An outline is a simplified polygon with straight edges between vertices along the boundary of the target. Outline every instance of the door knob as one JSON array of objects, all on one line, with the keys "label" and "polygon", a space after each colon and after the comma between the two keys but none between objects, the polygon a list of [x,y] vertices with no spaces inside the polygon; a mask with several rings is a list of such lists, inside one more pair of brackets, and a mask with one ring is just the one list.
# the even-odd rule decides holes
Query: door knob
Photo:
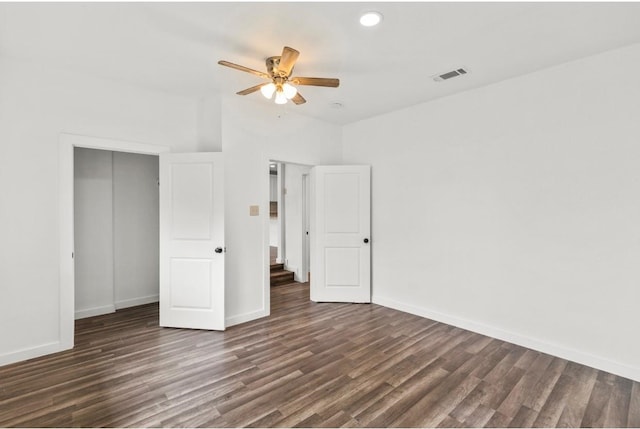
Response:
[{"label": "door knob", "polygon": [[223,251],[224,250],[220,247],[217,247],[215,250],[216,253],[222,253]]},{"label": "door knob", "polygon": [[368,238],[364,238],[364,240],[363,240],[365,244],[368,243],[369,243],[369,239]]}]

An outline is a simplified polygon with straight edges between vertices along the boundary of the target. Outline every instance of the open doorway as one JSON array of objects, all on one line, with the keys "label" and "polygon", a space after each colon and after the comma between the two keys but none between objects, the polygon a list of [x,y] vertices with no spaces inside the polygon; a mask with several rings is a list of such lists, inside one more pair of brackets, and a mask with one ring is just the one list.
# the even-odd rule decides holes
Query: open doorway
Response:
[{"label": "open doorway", "polygon": [[282,256],[284,252],[284,241],[282,237],[284,230],[283,218],[284,214],[282,196],[282,181],[284,170],[284,164],[276,162],[270,162],[269,169],[269,236],[270,256],[269,260],[271,265],[282,263],[283,260]]},{"label": "open doorway", "polygon": [[60,341],[56,346],[56,350],[63,350],[73,348],[75,332],[75,306],[74,302],[75,288],[75,268],[74,183],[74,148],[82,148],[99,149],[129,153],[153,155],[169,152],[169,148],[164,146],[70,134],[64,133],[60,135],[59,155],[60,174],[59,178],[60,242],[59,256],[60,268],[60,304],[59,309],[60,331]]},{"label": "open doorway", "polygon": [[74,295],[76,320],[115,312],[120,309],[158,302],[159,296],[159,221],[158,156],[76,147],[74,151],[74,210],[75,288]]},{"label": "open doorway", "polygon": [[269,234],[270,256],[270,283],[271,287],[295,283],[304,283],[308,281],[309,265],[309,244],[308,235],[309,215],[308,204],[309,192],[308,177],[311,167],[299,164],[271,161],[269,166],[270,194]]}]

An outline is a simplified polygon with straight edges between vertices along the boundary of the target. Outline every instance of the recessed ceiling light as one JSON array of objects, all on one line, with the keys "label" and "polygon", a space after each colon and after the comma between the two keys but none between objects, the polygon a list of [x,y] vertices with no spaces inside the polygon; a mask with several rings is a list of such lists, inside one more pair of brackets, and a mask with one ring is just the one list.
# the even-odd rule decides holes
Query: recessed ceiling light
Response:
[{"label": "recessed ceiling light", "polygon": [[382,14],[379,14],[381,13],[375,11],[371,11],[364,14],[360,17],[360,24],[367,27],[371,27],[376,25],[380,23],[382,19]]}]

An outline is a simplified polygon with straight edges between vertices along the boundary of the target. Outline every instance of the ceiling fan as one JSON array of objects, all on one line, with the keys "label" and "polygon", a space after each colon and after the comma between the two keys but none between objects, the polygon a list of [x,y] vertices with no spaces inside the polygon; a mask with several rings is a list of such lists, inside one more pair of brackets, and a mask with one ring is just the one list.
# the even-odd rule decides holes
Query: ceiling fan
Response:
[{"label": "ceiling fan", "polygon": [[305,98],[300,94],[294,85],[304,85],[330,87],[339,87],[339,79],[331,78],[303,77],[291,77],[294,66],[300,54],[298,50],[285,46],[282,52],[281,56],[273,56],[266,59],[266,66],[267,72],[262,72],[223,60],[219,61],[218,64],[249,73],[268,80],[269,82],[262,83],[238,92],[237,95],[247,95],[255,92],[259,90],[266,98],[271,99],[275,93],[275,104],[284,104],[289,100],[293,101],[296,105],[302,104],[306,102]]}]

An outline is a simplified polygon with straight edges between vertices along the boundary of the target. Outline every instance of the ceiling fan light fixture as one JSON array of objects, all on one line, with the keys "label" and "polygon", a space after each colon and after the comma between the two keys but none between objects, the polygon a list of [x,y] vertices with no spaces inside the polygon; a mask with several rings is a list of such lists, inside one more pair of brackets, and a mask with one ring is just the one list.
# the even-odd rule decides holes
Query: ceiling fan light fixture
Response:
[{"label": "ceiling fan light fixture", "polygon": [[286,104],[287,102],[287,98],[282,90],[278,90],[276,93],[275,98],[275,103],[278,104]]},{"label": "ceiling fan light fixture", "polygon": [[265,85],[260,88],[262,95],[268,99],[271,99],[273,95],[276,90],[276,87],[274,83],[270,83],[266,85]]},{"label": "ceiling fan light fixture", "polygon": [[297,93],[297,88],[296,88],[292,85],[288,83],[284,83],[282,86],[282,91],[287,99],[292,99]]},{"label": "ceiling fan light fixture", "polygon": [[381,22],[382,18],[382,14],[376,11],[372,11],[364,13],[361,17],[359,21],[361,25],[362,25],[366,27],[372,27],[377,25]]},{"label": "ceiling fan light fixture", "polygon": [[238,95],[245,96],[260,91],[266,99],[273,99],[276,104],[286,104],[289,99],[296,105],[300,105],[306,103],[306,99],[301,95],[296,86],[301,85],[338,88],[340,79],[332,78],[306,77],[296,77],[291,75],[300,52],[290,47],[284,46],[281,56],[276,56],[268,57],[265,62],[267,73],[263,72],[223,60],[218,61],[218,64],[227,67],[254,75],[268,81],[245,89],[236,93]]}]

